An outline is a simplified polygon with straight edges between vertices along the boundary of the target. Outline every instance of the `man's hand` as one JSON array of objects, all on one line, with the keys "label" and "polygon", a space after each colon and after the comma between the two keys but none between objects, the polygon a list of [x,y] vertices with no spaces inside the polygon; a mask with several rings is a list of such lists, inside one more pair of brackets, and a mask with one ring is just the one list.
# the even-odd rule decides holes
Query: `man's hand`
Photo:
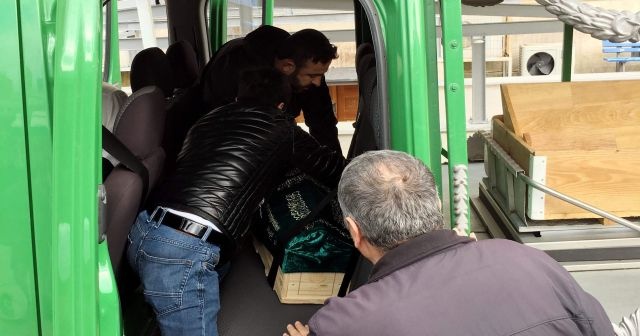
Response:
[{"label": "man's hand", "polygon": [[297,321],[293,324],[295,325],[289,324],[287,326],[287,332],[282,335],[284,336],[305,336],[309,335],[309,329],[308,325],[303,325],[301,322]]},{"label": "man's hand", "polygon": [[[454,227],[452,230],[458,234],[459,236],[463,236],[467,237],[465,230],[458,227]],[[471,232],[469,236],[468,234],[468,237],[477,241],[477,237],[476,237],[475,233]]]}]

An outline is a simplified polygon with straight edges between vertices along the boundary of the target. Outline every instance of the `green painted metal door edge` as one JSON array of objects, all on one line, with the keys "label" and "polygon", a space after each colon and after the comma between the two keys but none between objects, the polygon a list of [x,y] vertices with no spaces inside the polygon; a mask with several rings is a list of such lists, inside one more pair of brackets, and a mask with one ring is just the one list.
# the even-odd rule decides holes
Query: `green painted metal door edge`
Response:
[{"label": "green painted metal door edge", "polygon": [[[450,214],[451,226],[455,225],[458,215],[466,216],[467,230],[469,232],[470,222],[468,191],[468,182],[464,180],[466,193],[456,195],[454,187],[454,167],[464,165],[465,171],[468,164],[466,133],[466,120],[464,90],[464,75],[463,62],[461,5],[460,1],[440,1],[441,10],[442,40],[444,56],[445,99],[446,109],[449,187]],[[463,208],[458,202],[466,203],[466,213],[459,214],[453,207],[457,206]],[[461,201],[455,198],[467,198]]]},{"label": "green painted metal door edge", "polygon": [[273,16],[274,4],[274,0],[263,0],[262,5],[262,24],[265,25],[273,25]]},{"label": "green painted metal door edge", "polygon": [[110,258],[106,241],[104,241],[98,245],[98,298],[99,320],[99,335],[110,335],[108,336],[124,335],[124,324],[122,320],[118,290]]},{"label": "green painted metal door edge", "polygon": [[52,270],[51,257],[52,236],[51,231],[51,157],[52,153],[51,134],[51,95],[52,89],[48,84],[52,81],[48,76],[47,48],[49,41],[45,40],[47,36],[45,11],[39,3],[34,1],[20,0],[20,21],[24,23],[21,30],[22,54],[29,56],[23,64],[23,82],[28,150],[30,187],[33,224],[33,243],[35,248],[37,283],[37,291],[39,306],[41,331],[41,335],[51,335],[51,329],[53,316],[52,312],[51,283]]},{"label": "green painted metal door edge", "polygon": [[81,0],[58,0],[56,13],[53,108],[52,204],[53,266],[52,286],[53,298],[53,335],[78,336],[95,335],[106,329],[115,334],[120,330],[119,306],[113,304],[117,299],[117,292],[113,291],[105,298],[99,287],[98,269],[99,263],[109,263],[103,252],[99,255],[97,212],[97,194],[100,172],[99,162],[101,145],[101,84],[102,36],[101,3]]},{"label": "green painted metal door edge", "polygon": [[563,43],[562,66],[562,82],[570,82],[572,79],[573,47],[573,42],[574,30],[573,26],[564,23],[563,38]]},{"label": "green painted metal door edge", "polygon": [[210,10],[209,25],[209,38],[212,55],[226,42],[227,34],[227,0],[210,0],[209,3]]},{"label": "green painted metal door edge", "polygon": [[439,128],[439,119],[437,111],[429,111],[433,106],[437,106],[437,101],[433,102],[433,97],[428,94],[427,50],[429,43],[425,18],[428,13],[424,3],[420,1],[395,1],[373,0],[381,25],[387,53],[386,57],[388,76],[391,148],[409,153],[422,160],[433,172],[437,180],[441,180],[440,156],[439,156],[441,145],[439,137],[429,135],[430,130]]},{"label": "green painted metal door edge", "polygon": [[120,56],[119,40],[118,17],[118,9],[117,5],[118,1],[112,0],[110,5],[111,13],[110,19],[111,25],[111,30],[109,38],[110,42],[110,48],[108,76],[108,82],[120,88],[122,84],[119,55]]},{"label": "green painted metal door edge", "polygon": [[428,88],[427,93],[429,98],[428,103],[429,132],[427,136],[430,138],[430,147],[429,149],[430,161],[433,165],[434,175],[441,197],[443,193],[441,163],[442,143],[440,130],[439,93],[438,75],[437,52],[436,15],[435,2],[427,1],[425,5],[426,43],[426,49],[427,75],[426,79]]},{"label": "green painted metal door edge", "polygon": [[40,330],[38,301],[36,283],[35,253],[33,243],[33,216],[31,208],[31,194],[29,177],[27,119],[23,72],[23,59],[26,55],[21,44],[22,28],[20,2],[16,0],[0,2],[0,30],[5,48],[3,60],[0,64],[0,88],[6,96],[13,99],[0,99],[0,154],[3,158],[0,162],[0,199],[2,206],[0,232],[0,294],[2,300],[0,307],[0,330],[6,335],[37,335]]}]

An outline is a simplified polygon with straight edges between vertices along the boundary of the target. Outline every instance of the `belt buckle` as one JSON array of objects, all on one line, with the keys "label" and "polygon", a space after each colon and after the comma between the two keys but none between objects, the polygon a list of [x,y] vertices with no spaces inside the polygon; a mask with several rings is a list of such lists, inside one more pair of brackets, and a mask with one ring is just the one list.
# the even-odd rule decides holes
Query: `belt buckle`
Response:
[{"label": "belt buckle", "polygon": [[155,221],[159,224],[164,225],[169,225],[163,221],[167,215],[176,217],[180,219],[180,224],[173,228],[177,230],[190,235],[197,238],[202,238],[206,235],[209,230],[213,233],[214,229],[206,225],[201,224],[189,219],[176,214],[171,213],[165,207],[158,206],[153,212],[150,217],[150,220]]},{"label": "belt buckle", "polygon": [[182,222],[182,223],[179,228],[184,232],[196,237],[201,238],[204,234],[205,233],[208,226],[203,225],[195,222],[191,220],[184,218],[183,217]]}]

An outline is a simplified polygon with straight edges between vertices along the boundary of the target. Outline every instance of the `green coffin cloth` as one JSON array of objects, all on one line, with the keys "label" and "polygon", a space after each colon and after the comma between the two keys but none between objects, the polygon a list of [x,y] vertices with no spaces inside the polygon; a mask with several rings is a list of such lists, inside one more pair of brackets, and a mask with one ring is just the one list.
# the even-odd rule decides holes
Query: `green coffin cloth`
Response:
[{"label": "green coffin cloth", "polygon": [[349,259],[354,250],[350,237],[342,223],[342,214],[335,196],[316,217],[308,223],[302,232],[294,237],[283,247],[281,243],[297,223],[311,213],[330,191],[324,186],[297,170],[292,170],[265,201],[261,209],[259,224],[256,228],[256,236],[270,251],[274,255],[284,248],[285,252],[281,268],[284,273],[311,272],[344,272],[348,265]]}]

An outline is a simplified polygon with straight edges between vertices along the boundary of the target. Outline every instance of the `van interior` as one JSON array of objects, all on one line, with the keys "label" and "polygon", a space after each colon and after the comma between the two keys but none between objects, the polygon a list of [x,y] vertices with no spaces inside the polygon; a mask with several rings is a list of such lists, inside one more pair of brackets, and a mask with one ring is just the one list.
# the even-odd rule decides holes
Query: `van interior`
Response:
[{"label": "van interior", "polygon": [[[193,112],[197,101],[199,77],[210,56],[215,54],[215,48],[210,46],[207,26],[219,27],[225,24],[206,20],[214,3],[203,0],[165,0],[169,44],[165,51],[157,47],[146,48],[136,54],[131,63],[129,78],[131,94],[104,81],[102,86],[103,126],[103,180],[107,200],[104,211],[109,252],[119,290],[125,333],[135,335],[150,335],[159,334],[151,309],[144,301],[139,284],[123,257],[126,246],[128,232],[149,193],[153,191],[163,173],[172,169],[180,149],[180,141],[197,118]],[[221,309],[218,319],[218,328],[221,335],[282,334],[288,324],[297,320],[306,321],[321,306],[316,304],[282,304],[266,280],[262,263],[252,244],[250,235],[231,262],[232,268],[221,283]],[[388,127],[382,106],[376,57],[376,48],[364,8],[355,0],[357,50],[354,62],[358,88],[358,101],[352,138],[347,155],[348,159],[367,151],[388,148]],[[372,266],[364,260],[358,260],[349,288],[354,289],[364,282]],[[105,80],[108,69],[113,53],[105,52]],[[110,22],[112,1],[106,1],[106,22]],[[113,26],[106,25],[106,36],[110,36]],[[109,51],[113,46],[106,45],[104,50]]]}]

